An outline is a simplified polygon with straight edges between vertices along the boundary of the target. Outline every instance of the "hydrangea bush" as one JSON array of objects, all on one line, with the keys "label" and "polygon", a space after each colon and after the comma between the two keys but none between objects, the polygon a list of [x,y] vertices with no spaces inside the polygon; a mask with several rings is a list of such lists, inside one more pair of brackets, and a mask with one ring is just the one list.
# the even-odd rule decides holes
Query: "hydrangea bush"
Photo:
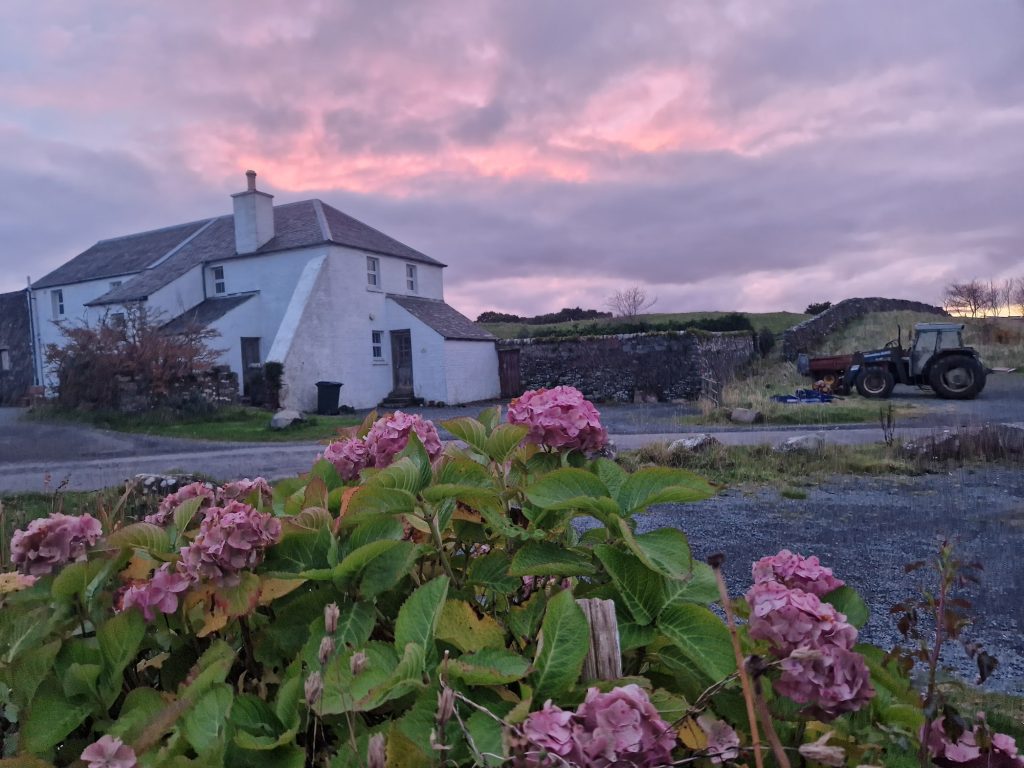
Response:
[{"label": "hydrangea bush", "polygon": [[[679,469],[647,468],[631,473],[594,453],[607,439],[595,408],[569,387],[519,397],[504,420],[498,408],[442,425],[461,443],[443,446],[432,423],[400,412],[373,420],[326,448],[307,474],[270,486],[260,478],[218,486],[196,483],[169,497],[146,520],[105,530],[96,518],[56,515],[32,523],[12,540],[14,573],[0,577],[0,691],[10,691],[0,728],[6,765],[171,768],[210,766],[584,766],[753,765],[759,752],[770,762],[767,733],[792,754],[828,765],[884,764],[915,753],[926,724],[906,677],[882,666],[882,651],[857,642],[857,629],[867,618],[863,601],[816,559],[784,551],[755,563],[748,598],[722,602],[719,571],[692,558],[685,534],[673,528],[638,533],[637,521],[653,504],[698,501],[715,492],[704,479]],[[611,600],[616,609],[623,679],[591,681],[580,676],[593,638],[579,599]],[[980,727],[953,736],[933,723],[923,736],[936,761],[1015,758],[1013,741]],[[725,608],[742,619],[732,632],[716,611]],[[749,716],[755,706],[763,719],[757,740]]]}]

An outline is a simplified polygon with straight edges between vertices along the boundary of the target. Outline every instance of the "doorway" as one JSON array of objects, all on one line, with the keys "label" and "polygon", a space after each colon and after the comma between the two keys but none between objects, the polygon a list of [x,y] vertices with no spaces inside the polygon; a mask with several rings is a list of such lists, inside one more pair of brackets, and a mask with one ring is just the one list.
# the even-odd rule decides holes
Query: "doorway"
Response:
[{"label": "doorway", "polygon": [[413,373],[411,335],[411,330],[402,330],[400,331],[391,331],[390,336],[392,356],[393,384],[394,384],[393,395],[402,395],[411,396],[413,392]]}]

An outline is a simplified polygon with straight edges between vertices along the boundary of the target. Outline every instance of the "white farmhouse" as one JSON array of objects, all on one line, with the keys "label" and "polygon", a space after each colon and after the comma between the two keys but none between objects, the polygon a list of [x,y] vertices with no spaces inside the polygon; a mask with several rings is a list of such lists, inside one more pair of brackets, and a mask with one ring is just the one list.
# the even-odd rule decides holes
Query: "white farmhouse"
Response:
[{"label": "white farmhouse", "polygon": [[[274,206],[273,196],[256,189],[256,173],[248,170],[246,191],[233,195],[233,214],[101,241],[31,285],[36,361],[47,344],[62,342],[57,323],[91,322],[139,302],[171,319],[168,331],[193,321],[220,333],[213,346],[224,350],[223,361],[243,379],[246,368],[272,360],[284,364],[283,406],[310,411],[316,406],[318,380],[343,382],[341,401],[356,408],[372,407],[385,400],[397,405],[413,398],[462,404],[500,395],[495,338],[443,301],[443,264],[316,199]],[[39,362],[38,380],[47,380]]]}]

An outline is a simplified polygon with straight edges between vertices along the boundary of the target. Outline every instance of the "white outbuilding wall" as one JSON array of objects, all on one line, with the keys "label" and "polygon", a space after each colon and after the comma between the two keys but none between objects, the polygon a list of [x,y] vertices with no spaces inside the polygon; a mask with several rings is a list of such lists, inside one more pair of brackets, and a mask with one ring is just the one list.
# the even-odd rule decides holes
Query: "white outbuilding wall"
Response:
[{"label": "white outbuilding wall", "polygon": [[495,341],[478,341],[449,339],[444,342],[444,360],[447,394],[445,401],[452,404],[473,402],[498,398],[500,394],[498,359]]}]

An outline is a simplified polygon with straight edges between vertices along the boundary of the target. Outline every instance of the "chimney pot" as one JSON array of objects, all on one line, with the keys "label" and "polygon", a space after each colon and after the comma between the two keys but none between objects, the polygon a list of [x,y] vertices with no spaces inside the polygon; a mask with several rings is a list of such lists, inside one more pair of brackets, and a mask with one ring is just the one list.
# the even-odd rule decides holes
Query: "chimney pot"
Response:
[{"label": "chimney pot", "polygon": [[246,170],[247,184],[247,190],[251,192],[256,190],[256,172],[253,170]]}]

